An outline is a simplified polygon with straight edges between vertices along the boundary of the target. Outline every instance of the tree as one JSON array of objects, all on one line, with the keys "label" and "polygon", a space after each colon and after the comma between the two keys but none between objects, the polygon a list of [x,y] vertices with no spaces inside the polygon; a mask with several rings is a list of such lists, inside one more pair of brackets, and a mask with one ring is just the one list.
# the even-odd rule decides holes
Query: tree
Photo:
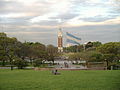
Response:
[{"label": "tree", "polygon": [[17,69],[22,69],[26,67],[27,65],[28,67],[28,62],[20,58],[16,57],[14,59],[16,60],[11,62],[19,68]]},{"label": "tree", "polygon": [[111,64],[119,61],[120,47],[120,42],[108,42],[110,43],[106,43],[98,47],[97,50],[103,54],[103,60],[105,60],[107,64],[107,67]]},{"label": "tree", "polygon": [[75,60],[76,62],[80,60],[82,60],[86,61],[86,66],[88,66],[88,62],[99,62],[103,61],[103,57],[102,53],[95,51],[85,51],[83,52],[73,53],[69,54],[69,60]]},{"label": "tree", "polygon": [[20,43],[19,48],[20,49],[16,50],[16,53],[18,57],[24,60],[28,55],[30,52],[30,47],[25,43]]},{"label": "tree", "polygon": [[8,36],[4,33],[0,33],[0,38],[6,37]]},{"label": "tree", "polygon": [[21,43],[21,47],[19,51],[18,52],[18,56],[23,59],[28,58],[29,58],[31,64],[33,64],[33,61],[36,59],[40,58],[45,59],[47,55],[47,52],[45,50],[45,45],[42,44],[37,42],[36,43],[30,42],[26,42],[22,44]]},{"label": "tree", "polygon": [[113,62],[115,59],[115,55],[113,54],[103,54],[103,59],[106,63],[106,67],[108,68]]},{"label": "tree", "polygon": [[98,41],[94,42],[91,43],[93,43],[93,47],[100,47],[98,46],[102,45],[102,43]]},{"label": "tree", "polygon": [[84,45],[79,45],[77,46],[78,52],[80,52],[84,51]]},{"label": "tree", "polygon": [[67,52],[76,52],[80,51],[81,46],[79,45],[80,46],[77,45],[73,45],[75,46],[66,47],[65,50]]},{"label": "tree", "polygon": [[91,60],[89,60],[95,62],[99,62],[103,61],[103,57],[102,53],[95,51],[94,51],[91,56]]},{"label": "tree", "polygon": [[43,60],[39,58],[39,59],[34,60],[34,62],[33,63],[35,64],[33,64],[35,68],[36,67],[40,67],[42,63]]},{"label": "tree", "polygon": [[120,53],[120,42],[111,42],[104,44],[98,47],[97,50],[102,53],[105,54],[115,54],[116,55]]},{"label": "tree", "polygon": [[47,48],[48,57],[47,58],[48,61],[52,61],[54,65],[54,60],[57,55],[58,55],[57,51],[57,47],[56,47],[52,45],[48,45]]},{"label": "tree", "polygon": [[12,69],[12,63],[11,63],[13,59],[13,57],[15,54],[15,52],[17,44],[17,39],[16,38],[12,38],[6,37],[8,36],[4,33],[0,33],[0,46],[1,52],[0,50],[1,55],[0,53],[1,56],[0,56],[3,62],[3,66],[5,61],[7,58],[10,62],[11,66],[11,71]]},{"label": "tree", "polygon": [[13,68],[13,63],[14,57],[18,57],[21,58],[18,52],[19,52],[22,45],[23,44],[16,39],[17,38],[11,37],[13,38],[7,37],[8,36],[4,33],[0,33],[0,58],[3,62],[3,66],[5,61],[9,61],[11,66],[11,71]]},{"label": "tree", "polygon": [[4,43],[4,39],[5,41],[7,39],[7,35],[4,33],[0,33],[0,61],[2,61],[2,65],[5,66],[5,61],[7,60],[6,55]]}]

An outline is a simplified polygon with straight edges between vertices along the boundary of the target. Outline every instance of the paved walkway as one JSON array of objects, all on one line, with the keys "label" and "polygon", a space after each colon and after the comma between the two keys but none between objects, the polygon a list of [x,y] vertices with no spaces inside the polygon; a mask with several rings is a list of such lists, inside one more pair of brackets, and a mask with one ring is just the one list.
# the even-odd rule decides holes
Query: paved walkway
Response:
[{"label": "paved walkway", "polygon": [[[11,69],[11,67],[0,67],[0,69]],[[33,69],[35,67],[24,67],[27,69]],[[13,69],[17,69],[17,67],[13,67]]]}]

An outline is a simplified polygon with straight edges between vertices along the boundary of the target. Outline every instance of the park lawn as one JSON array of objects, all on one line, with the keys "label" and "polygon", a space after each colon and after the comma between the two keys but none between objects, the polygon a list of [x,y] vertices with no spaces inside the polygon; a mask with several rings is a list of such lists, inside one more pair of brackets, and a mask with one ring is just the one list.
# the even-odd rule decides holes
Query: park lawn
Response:
[{"label": "park lawn", "polygon": [[61,72],[61,75],[53,75],[52,76],[51,71],[43,71],[25,70],[12,70],[14,71],[6,70],[0,70],[0,90],[120,90],[120,70],[102,71],[103,70],[95,71],[88,70],[74,71],[58,71]]}]

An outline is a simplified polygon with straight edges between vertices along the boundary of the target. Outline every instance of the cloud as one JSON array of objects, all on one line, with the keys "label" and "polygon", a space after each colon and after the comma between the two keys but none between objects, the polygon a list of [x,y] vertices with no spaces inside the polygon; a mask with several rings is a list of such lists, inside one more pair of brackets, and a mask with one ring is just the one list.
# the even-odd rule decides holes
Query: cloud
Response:
[{"label": "cloud", "polygon": [[29,31],[31,32],[27,31],[15,31],[11,32],[6,32],[9,34],[27,34],[25,35],[30,34],[28,35],[37,34],[49,34],[53,32],[40,32],[36,31],[38,32],[34,31]]},{"label": "cloud", "polygon": [[3,18],[19,18],[28,16],[32,16],[34,14],[32,13],[10,13],[8,14],[4,14],[2,15],[1,13],[0,17]]},{"label": "cloud", "polygon": [[[119,25],[120,23],[120,0],[0,0],[0,21],[1,27],[4,27],[3,31],[10,32],[11,30],[11,35],[21,38],[20,40],[27,38],[27,40],[34,38],[34,41],[38,41],[37,40],[40,36],[41,38],[44,37],[40,32],[38,33],[37,31],[42,31],[46,32],[50,31],[52,33],[58,30],[59,26],[60,26],[66,29],[71,29],[74,33],[74,28],[76,28],[78,32],[82,27],[99,27],[108,26]],[[44,33],[45,36],[46,34],[46,38],[51,39],[48,37],[51,37],[50,34]],[[20,35],[21,35],[25,35],[23,36],[25,37],[23,39]],[[55,38],[53,38],[52,41],[55,41]],[[105,27],[103,29],[103,31],[107,28]],[[98,30],[98,28],[95,28],[95,30]],[[16,33],[19,32],[19,35]],[[41,36],[37,35],[40,34]],[[28,35],[29,36],[25,36],[26,35]],[[34,34],[33,36],[31,35]],[[1,32],[1,28],[0,30]]]},{"label": "cloud", "polygon": [[[74,18],[68,21],[63,23],[63,24],[60,25],[63,27],[74,27],[87,26],[93,26],[106,25],[113,25],[120,24],[120,17],[119,17],[112,19],[99,22],[88,22],[81,20],[77,19],[79,18]],[[26,27],[27,26],[21,26],[21,28],[29,28],[27,27],[32,28],[43,28],[46,29],[44,28],[48,29],[57,28],[60,26],[58,25],[51,25],[53,26],[49,25],[44,25],[35,24],[31,25]]]},{"label": "cloud", "polygon": [[119,17],[112,19],[100,22],[88,22],[81,20],[78,19],[80,18],[74,18],[64,23],[65,26],[63,27],[73,27],[86,26],[90,26],[103,25],[111,25],[120,24],[120,17]]},{"label": "cloud", "polygon": [[116,17],[118,18],[115,18],[103,21],[99,22],[89,22],[82,20],[77,19],[79,18],[74,18],[67,21],[61,24],[59,24],[55,25],[57,24],[51,25],[47,24],[49,25],[45,25],[37,24],[38,23],[34,24],[22,25],[6,25],[6,29],[11,29],[9,28],[13,29],[17,29],[18,28],[24,30],[37,28],[46,29],[51,29],[49,30],[54,29],[60,28],[58,27],[61,26],[63,28],[69,28],[76,27],[91,26],[95,26],[110,25],[119,25],[120,23],[120,17]]},{"label": "cloud", "polygon": [[[39,42],[47,45],[48,44],[52,44],[56,45],[56,40],[53,39],[57,38],[56,32],[49,32],[51,31],[47,32],[43,31],[45,32],[33,31],[35,30],[28,32],[30,31],[20,31],[16,32],[18,31],[10,32],[6,32],[9,37],[17,37],[17,39],[23,42],[27,41],[32,42]],[[49,38],[47,37],[50,36]]]},{"label": "cloud", "polygon": [[[54,20],[50,18],[55,17],[59,14],[57,13],[50,13],[48,14],[47,14],[40,16],[35,17],[31,19],[30,18],[30,22],[34,23],[39,22],[45,21],[49,21]],[[60,19],[55,19],[58,21]]]},{"label": "cloud", "polygon": [[71,4],[69,0],[61,0],[59,3],[59,0],[51,0],[53,1],[46,0],[47,3],[49,3],[49,6],[48,6],[50,10],[49,9],[50,12],[45,13],[42,15],[37,16],[31,19],[30,18],[30,22],[34,23],[38,22],[47,21],[58,21],[60,23],[61,22],[61,18],[55,18],[57,17],[64,14],[65,13],[69,11],[70,7]]}]

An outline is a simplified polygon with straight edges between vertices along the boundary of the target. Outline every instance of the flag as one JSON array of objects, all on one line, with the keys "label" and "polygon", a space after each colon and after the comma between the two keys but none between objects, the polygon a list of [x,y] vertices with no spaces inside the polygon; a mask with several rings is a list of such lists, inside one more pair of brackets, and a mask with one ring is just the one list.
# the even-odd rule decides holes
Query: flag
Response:
[{"label": "flag", "polygon": [[67,39],[68,44],[69,43],[76,44],[80,44],[81,38],[79,38],[67,32],[66,31]]}]

